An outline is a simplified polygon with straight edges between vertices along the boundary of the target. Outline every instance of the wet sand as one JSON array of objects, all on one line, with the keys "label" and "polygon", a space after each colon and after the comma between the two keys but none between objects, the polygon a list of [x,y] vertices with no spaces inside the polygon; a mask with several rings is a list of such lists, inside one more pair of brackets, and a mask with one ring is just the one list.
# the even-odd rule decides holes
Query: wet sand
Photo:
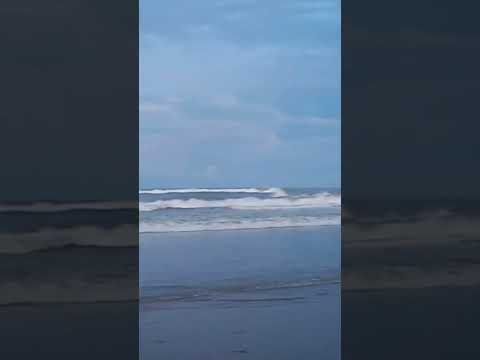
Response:
[{"label": "wet sand", "polygon": [[[214,232],[143,237],[140,244],[141,286],[157,283],[196,286],[195,290],[208,295],[165,302],[165,297],[150,297],[140,305],[140,347],[141,359],[146,360],[163,358],[168,359],[200,360],[251,359],[311,359],[338,360],[340,352],[340,303],[339,264],[340,254],[339,227],[323,228]],[[336,280],[305,282],[306,277],[325,273],[331,275],[334,270]],[[268,288],[259,291],[258,284],[269,283]],[[231,282],[242,286],[230,287]]]}]

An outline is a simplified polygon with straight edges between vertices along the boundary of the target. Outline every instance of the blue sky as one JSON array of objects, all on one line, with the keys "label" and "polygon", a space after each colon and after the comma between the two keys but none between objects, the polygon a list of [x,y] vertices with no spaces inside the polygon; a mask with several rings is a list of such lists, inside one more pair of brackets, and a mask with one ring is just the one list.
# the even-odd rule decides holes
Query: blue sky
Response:
[{"label": "blue sky", "polygon": [[289,186],[340,186],[340,1],[282,0],[176,0],[172,1],[142,0],[140,11],[140,188],[156,187]]}]

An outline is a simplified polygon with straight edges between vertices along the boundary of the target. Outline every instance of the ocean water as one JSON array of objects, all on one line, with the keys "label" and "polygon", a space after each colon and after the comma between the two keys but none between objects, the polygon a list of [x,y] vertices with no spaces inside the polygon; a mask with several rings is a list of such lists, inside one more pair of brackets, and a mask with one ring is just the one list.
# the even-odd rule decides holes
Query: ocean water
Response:
[{"label": "ocean water", "polygon": [[155,233],[201,231],[276,228],[333,225],[340,223],[340,195],[338,191],[316,188],[304,189],[252,188],[228,189],[163,189],[141,190],[140,195],[140,233]]},{"label": "ocean water", "polygon": [[241,189],[156,189],[140,191],[140,353],[142,359],[263,359],[267,358],[284,359],[339,359],[340,343],[340,192],[332,189],[314,189],[245,188]]}]

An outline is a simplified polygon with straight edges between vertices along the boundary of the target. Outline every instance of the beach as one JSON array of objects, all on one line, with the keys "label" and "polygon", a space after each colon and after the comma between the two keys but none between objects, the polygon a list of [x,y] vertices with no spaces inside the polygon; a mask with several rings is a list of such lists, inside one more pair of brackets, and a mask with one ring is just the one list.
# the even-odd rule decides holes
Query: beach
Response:
[{"label": "beach", "polygon": [[339,359],[340,350],[340,225],[274,229],[214,231],[140,234],[140,354],[142,359],[268,359]]}]

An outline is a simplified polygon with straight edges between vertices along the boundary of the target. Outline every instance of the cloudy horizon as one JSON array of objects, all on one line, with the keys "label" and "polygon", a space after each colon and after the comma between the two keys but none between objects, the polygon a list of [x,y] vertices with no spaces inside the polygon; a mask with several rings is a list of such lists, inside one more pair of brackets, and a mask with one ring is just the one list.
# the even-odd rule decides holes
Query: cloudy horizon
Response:
[{"label": "cloudy horizon", "polygon": [[264,1],[260,4],[249,0],[209,1],[196,4],[190,1],[160,1],[145,0],[141,7],[140,48],[140,187],[297,186],[325,186],[338,187],[340,183],[340,5],[338,1]]}]

